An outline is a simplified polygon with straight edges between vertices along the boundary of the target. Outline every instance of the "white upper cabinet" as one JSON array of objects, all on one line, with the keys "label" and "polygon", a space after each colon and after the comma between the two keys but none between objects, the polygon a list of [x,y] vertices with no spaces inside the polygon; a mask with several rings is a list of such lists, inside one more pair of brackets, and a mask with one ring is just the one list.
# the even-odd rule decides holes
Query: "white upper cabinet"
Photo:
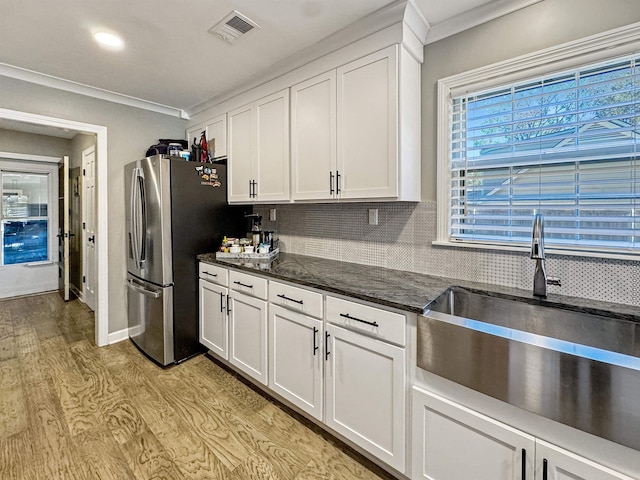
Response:
[{"label": "white upper cabinet", "polygon": [[337,156],[338,194],[340,198],[353,199],[398,197],[398,74],[396,45],[386,49],[348,64],[337,69]]},{"label": "white upper cabinet", "polygon": [[228,115],[228,199],[229,203],[238,202],[246,202],[252,200],[253,164],[254,159],[253,150],[253,108],[251,104],[230,111]]},{"label": "white upper cabinet", "polygon": [[301,201],[352,200],[365,200],[370,199],[420,201],[420,63],[399,45],[393,45],[293,86],[291,92],[292,199]]},{"label": "white upper cabinet", "polygon": [[209,150],[214,158],[227,157],[227,119],[226,114],[222,114],[206,122],[205,131],[206,129],[206,137]]},{"label": "white upper cabinet", "polygon": [[231,111],[228,115],[228,153],[229,195],[228,199],[230,203],[249,203],[286,201],[290,200],[289,183],[289,91],[287,89]]},{"label": "white upper cabinet", "polygon": [[335,198],[336,176],[336,71],[333,70],[291,87],[291,151],[292,173],[292,200],[322,200]]},{"label": "white upper cabinet", "polygon": [[[204,131],[206,127],[203,125],[198,125],[189,128],[186,132],[186,139],[188,143],[188,148],[191,149],[191,146],[194,142],[194,137],[196,140],[195,142],[197,145],[200,140],[202,131]],[[199,159],[190,159],[192,160],[199,161]]]}]

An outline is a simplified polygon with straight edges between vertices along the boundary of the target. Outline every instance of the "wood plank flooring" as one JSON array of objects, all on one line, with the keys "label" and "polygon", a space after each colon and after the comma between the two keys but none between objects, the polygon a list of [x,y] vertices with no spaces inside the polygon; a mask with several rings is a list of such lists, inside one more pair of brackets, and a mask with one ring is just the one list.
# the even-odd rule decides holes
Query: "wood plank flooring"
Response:
[{"label": "wood plank flooring", "polygon": [[128,341],[101,348],[94,346],[94,315],[78,300],[64,303],[56,293],[0,301],[0,479],[52,479],[122,480],[126,479],[315,480],[321,479],[340,480],[393,478],[334,439],[256,391],[205,356],[200,356],[168,369],[161,369],[147,359]]}]

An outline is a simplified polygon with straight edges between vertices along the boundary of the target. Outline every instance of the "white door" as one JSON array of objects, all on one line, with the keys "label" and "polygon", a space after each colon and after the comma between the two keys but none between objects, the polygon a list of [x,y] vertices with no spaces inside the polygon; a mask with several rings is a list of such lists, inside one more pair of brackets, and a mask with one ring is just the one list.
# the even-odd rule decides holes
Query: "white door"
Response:
[{"label": "white door", "polygon": [[333,70],[291,87],[291,152],[292,174],[292,200],[322,200],[335,198],[336,178],[336,72]]},{"label": "white door", "polygon": [[85,303],[91,310],[95,310],[95,298],[97,285],[96,264],[96,248],[95,244],[96,232],[96,181],[95,177],[96,167],[95,145],[82,152],[83,183],[82,194],[83,242],[83,279],[82,298]]},{"label": "white door", "polygon": [[398,196],[398,127],[397,46],[393,45],[381,51],[362,58],[337,69],[337,168],[339,176],[338,184],[340,198],[392,198]]},{"label": "white door", "polygon": [[418,388],[414,387],[412,391],[412,479],[437,480],[458,480],[468,478],[483,480],[511,480],[534,479],[533,470],[535,451],[535,441],[533,437],[471,410]]},{"label": "white door", "polygon": [[246,203],[253,200],[254,196],[253,155],[253,110],[251,104],[231,111],[228,115],[228,199],[229,203],[238,202]]},{"label": "white door", "polygon": [[267,372],[267,302],[233,291],[229,291],[230,302],[229,321],[229,361],[247,374],[266,385],[268,381]]},{"label": "white door", "polygon": [[70,213],[69,162],[69,157],[64,155],[62,164],[59,167],[58,183],[59,208],[58,212],[59,218],[58,228],[59,256],[58,260],[59,278],[59,292],[64,301],[68,301],[70,297],[70,267],[69,263],[70,249],[70,235],[72,235],[70,221]]},{"label": "white door", "polygon": [[325,334],[325,393],[325,421],[327,425],[401,472],[405,472],[405,353],[403,349],[333,325],[326,325]]},{"label": "white door", "polygon": [[222,114],[206,122],[206,136],[208,148],[214,158],[225,157],[227,156],[227,121],[226,114]]},{"label": "white door", "polygon": [[227,297],[228,289],[204,280],[199,279],[199,339],[200,343],[208,348],[214,353],[224,359],[228,359],[228,330],[227,307]]},{"label": "white door", "polygon": [[538,439],[536,442],[536,473],[535,478],[542,480],[633,480],[632,478],[610,469],[585,458]]},{"label": "white door", "polygon": [[319,320],[273,305],[269,305],[269,387],[276,392],[306,412],[322,421],[322,410],[323,390],[322,364],[324,351],[322,347],[323,331],[323,322]]},{"label": "white door", "polygon": [[262,202],[281,201],[290,199],[289,182],[290,170],[289,153],[290,149],[289,140],[289,93],[288,89],[258,100],[255,104],[255,162],[254,179],[256,183],[254,188],[255,192],[254,200]]}]

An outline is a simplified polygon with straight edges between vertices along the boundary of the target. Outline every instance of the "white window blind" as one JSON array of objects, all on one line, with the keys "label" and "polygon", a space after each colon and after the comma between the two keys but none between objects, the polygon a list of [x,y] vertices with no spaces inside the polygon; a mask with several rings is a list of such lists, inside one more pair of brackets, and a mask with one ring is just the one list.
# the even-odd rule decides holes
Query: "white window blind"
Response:
[{"label": "white window blind", "polygon": [[640,56],[628,56],[607,62],[486,91],[455,96],[450,103],[450,194],[449,233],[450,241],[492,244],[526,244],[530,242],[532,220],[535,213],[541,213],[545,219],[545,241],[547,245],[640,252],[640,162],[637,157],[640,114]]}]

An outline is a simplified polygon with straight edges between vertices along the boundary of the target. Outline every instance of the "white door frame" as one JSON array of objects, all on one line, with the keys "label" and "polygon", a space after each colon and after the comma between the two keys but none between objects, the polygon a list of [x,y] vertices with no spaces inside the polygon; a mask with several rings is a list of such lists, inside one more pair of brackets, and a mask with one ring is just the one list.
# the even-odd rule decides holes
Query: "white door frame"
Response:
[{"label": "white door frame", "polygon": [[96,185],[97,191],[96,214],[97,218],[96,227],[96,254],[97,282],[95,320],[95,341],[98,346],[108,345],[109,330],[108,319],[108,226],[107,171],[107,127],[64,119],[11,110],[0,108],[0,118],[72,130],[82,133],[96,134]]}]

